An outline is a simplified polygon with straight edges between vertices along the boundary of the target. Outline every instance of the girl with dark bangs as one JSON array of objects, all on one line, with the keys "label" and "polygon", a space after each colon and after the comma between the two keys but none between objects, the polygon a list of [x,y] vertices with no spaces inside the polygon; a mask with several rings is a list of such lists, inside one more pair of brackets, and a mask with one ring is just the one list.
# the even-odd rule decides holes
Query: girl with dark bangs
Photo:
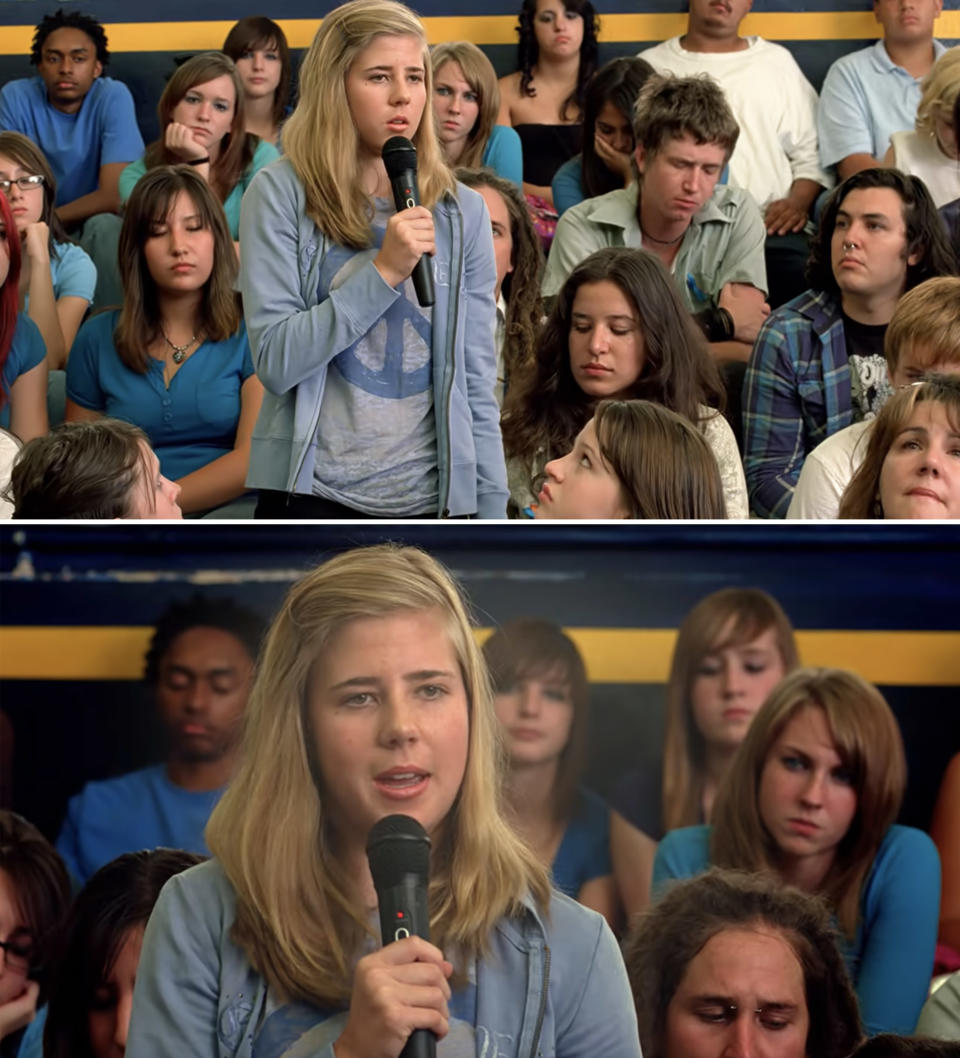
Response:
[{"label": "girl with dark bangs", "polygon": [[280,149],[280,128],[288,114],[291,83],[291,59],[287,40],[281,27],[274,21],[263,16],[250,16],[239,21],[231,28],[221,50],[234,61],[243,86],[245,121],[244,127],[246,132]]},{"label": "girl with dark bangs", "polygon": [[124,854],[98,870],[76,898],[65,927],[61,951],[56,963],[43,1038],[43,1058],[123,1058],[129,1026],[133,987],[146,923],[164,885],[171,877],[203,861],[201,856],[179,850],[158,849]]},{"label": "girl with dark bangs", "polygon": [[207,183],[194,170],[180,166],[153,169],[137,184],[126,210],[118,248],[125,293],[123,308],[91,318],[80,330],[67,369],[67,421],[93,420],[104,416],[122,419],[143,429],[160,461],[161,474],[181,486],[179,503],[185,513],[209,511],[236,500],[244,493],[251,438],[264,390],[255,374],[236,289],[237,262],[224,213]]}]

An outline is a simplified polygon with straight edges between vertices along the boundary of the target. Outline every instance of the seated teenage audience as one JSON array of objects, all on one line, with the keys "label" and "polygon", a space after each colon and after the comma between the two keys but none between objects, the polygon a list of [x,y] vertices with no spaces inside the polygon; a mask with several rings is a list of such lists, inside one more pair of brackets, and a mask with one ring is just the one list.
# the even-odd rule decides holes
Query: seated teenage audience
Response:
[{"label": "seated teenage audience", "polygon": [[220,797],[236,763],[240,730],[254,673],[254,663],[265,626],[256,613],[229,600],[195,597],[172,604],[158,619],[145,660],[144,680],[152,689],[167,741],[165,762],[114,778],[87,783],[79,794],[71,798],[56,846],[76,880],[84,884],[101,866],[125,852],[164,846],[206,855],[204,831],[209,814]]},{"label": "seated teenage audience", "polygon": [[580,150],[581,144],[581,124],[586,86],[597,66],[599,21],[591,0],[523,0],[518,20],[518,70],[500,79],[500,124],[512,126],[519,135],[523,150],[523,188],[534,212],[541,222],[539,232],[549,243],[554,219],[551,184],[557,169]]},{"label": "seated teenage audience", "polygon": [[181,488],[160,474],[158,458],[149,446],[148,437],[137,427],[117,419],[98,419],[92,421],[60,424],[50,433],[30,441],[17,455],[6,496],[14,507],[12,518],[19,519],[176,519],[183,517],[177,501]]},{"label": "seated teenage audience", "polygon": [[[257,517],[278,517],[505,516],[507,493],[495,387],[496,266],[489,217],[480,195],[456,183],[442,156],[432,123],[432,69],[423,25],[409,9],[391,0],[353,0],[327,15],[302,61],[299,104],[284,128],[285,157],[259,174],[243,202],[240,283],[257,371],[267,391],[253,440],[248,485],[260,489]],[[397,212],[381,153],[385,142],[400,132],[415,144],[420,205]],[[436,282],[432,309],[422,305],[412,273],[425,252],[431,255]]]},{"label": "seated teenage audience", "polygon": [[685,418],[659,404],[644,400],[605,400],[597,404],[593,416],[579,433],[570,452],[545,464],[543,485],[528,515],[536,519],[720,519],[726,518],[723,489],[716,458],[702,433]]},{"label": "seated teenage audience", "polygon": [[878,165],[887,151],[892,133],[913,127],[921,94],[921,83],[945,48],[933,36],[934,24],[942,9],[942,0],[873,0],[874,16],[883,28],[883,37],[871,46],[842,56],[829,69],[822,85],[818,121],[821,162],[825,167],[836,166],[838,178],[843,180],[861,170]]},{"label": "seated teenage audience", "polygon": [[476,170],[458,169],[455,174],[460,182],[477,191],[484,200],[490,216],[497,275],[495,294],[497,301],[496,347],[497,351],[497,400],[502,405],[508,381],[534,360],[538,333],[544,317],[540,288],[543,265],[543,252],[524,199],[515,185],[487,169]]},{"label": "seated teenage audience", "polygon": [[748,363],[743,390],[744,460],[752,511],[763,517],[785,517],[806,454],[827,437],[854,422],[875,415],[891,392],[883,352],[884,334],[902,294],[930,277],[955,274],[957,263],[929,194],[920,180],[891,169],[874,169],[855,174],[833,192],[824,210],[806,274],[811,289],[774,312],[763,326]]},{"label": "seated teenage audience", "polygon": [[846,1058],[862,1036],[857,1002],[838,950],[828,914],[820,900],[767,878],[714,869],[701,877],[675,885],[639,922],[625,944],[625,958],[637,1009],[644,1058]]},{"label": "seated teenage audience", "polygon": [[486,167],[518,187],[522,184],[522,150],[518,134],[508,126],[497,124],[500,100],[496,74],[488,58],[476,45],[466,41],[438,44],[431,51],[433,78],[433,108],[437,134],[445,160],[450,165],[471,168]]},{"label": "seated teenage audience", "polygon": [[862,462],[841,498],[838,517],[850,519],[960,519],[960,378],[953,376],[926,376],[923,380],[897,392],[888,402],[878,416],[871,431]]},{"label": "seated teenage audience", "polygon": [[262,396],[262,387],[254,372],[235,282],[238,267],[224,213],[208,184],[192,169],[181,166],[156,168],[143,177],[128,202],[119,245],[125,295],[122,309],[97,316],[82,325],[67,368],[67,421],[89,420],[107,416],[132,422],[145,431],[160,461],[162,474],[180,485],[179,503],[184,512],[202,512],[227,504],[243,494],[249,456],[250,439]]},{"label": "seated teenage audience", "polygon": [[791,622],[775,599],[761,590],[749,588],[726,588],[706,596],[691,609],[679,626],[666,687],[666,728],[662,757],[655,766],[631,770],[616,783],[611,799],[611,850],[620,896],[628,916],[645,909],[649,902],[651,876],[657,843],[668,830],[709,821],[720,784],[755,715],[780,679],[797,666],[797,650]]},{"label": "seated teenage audience", "polygon": [[[927,373],[960,374],[960,277],[941,277],[925,281],[903,295],[898,302],[884,337],[883,345],[888,376],[894,390],[910,385]],[[856,422],[826,438],[805,459],[787,514],[790,519],[833,519],[837,517],[841,497],[863,458],[876,418]]]},{"label": "seated teenage audience", "polygon": [[960,152],[957,129],[952,116],[960,96],[960,47],[955,47],[942,54],[925,80],[914,129],[894,132],[884,162],[922,179],[937,207],[942,207],[960,198]]},{"label": "seated teenage audience", "polygon": [[601,913],[612,926],[618,918],[609,849],[608,809],[600,797],[582,785],[589,724],[589,686],[582,656],[573,641],[556,624],[536,618],[518,618],[497,629],[483,645],[483,655],[493,684],[495,713],[500,724],[508,762],[504,791],[508,820],[550,872],[554,887]]},{"label": "seated teenage audience", "polygon": [[562,287],[540,337],[535,361],[508,390],[502,426],[509,471],[512,502],[518,511],[531,506],[538,489],[534,487],[548,462],[570,451],[579,432],[592,417],[596,403],[603,398],[652,400],[681,415],[701,430],[715,455],[720,471],[727,517],[747,517],[743,470],[731,428],[715,407],[723,398],[718,372],[695,325],[681,303],[669,274],[653,255],[642,251],[610,248],[596,252],[575,268]]},{"label": "seated teenage audience", "polygon": [[[486,669],[459,590],[443,567],[419,549],[388,545],[344,552],[312,571],[290,590],[268,634],[251,698],[239,770],[212,816],[206,834],[215,859],[170,880],[147,923],[125,1058],[232,1058],[252,1054],[398,1055],[414,1029],[429,1029],[445,1040],[439,1049],[467,1055],[492,1045],[514,1054],[520,1040],[542,1053],[640,1058],[636,1020],[618,944],[602,917],[551,889],[546,869],[510,828],[500,808],[496,722]],[[433,843],[412,842],[430,861],[429,909],[431,942],[412,935],[380,947],[370,930],[377,899],[365,850],[371,827],[396,811],[412,816]]]},{"label": "seated teenage audience", "polygon": [[201,862],[200,855],[168,848],[125,853],[99,869],[74,900],[52,971],[51,991],[43,1031],[43,1058],[123,1058],[129,1027],[133,990],[146,923],[163,886],[173,876]]},{"label": "seated teenage audience", "polygon": [[653,885],[655,898],[670,878],[688,878],[714,866],[775,873],[782,882],[824,896],[837,920],[842,951],[856,991],[867,1032],[912,1031],[925,998],[933,965],[939,902],[939,862],[934,844],[924,832],[895,824],[905,788],[906,766],[900,732],[892,711],[876,689],[851,672],[827,669],[799,669],[782,680],[757,714],[716,796],[711,825],[672,830],[661,842],[655,859]]},{"label": "seated teenage audience", "polygon": [[230,29],[221,51],[233,60],[243,86],[245,131],[279,149],[282,124],[287,116],[292,74],[289,47],[283,30],[275,21],[262,16],[250,16],[240,20]]},{"label": "seated teenage audience", "polygon": [[634,113],[635,157],[640,182],[573,206],[560,219],[547,263],[543,286],[544,296],[555,295],[573,269],[590,253],[604,246],[641,247],[658,257],[672,275],[683,304],[694,314],[714,309],[706,329],[711,341],[722,342],[716,354],[744,360],[769,308],[764,298],[767,285],[764,257],[765,228],[759,209],[747,191],[716,184],[738,140],[739,129],[720,87],[706,78],[677,79],[654,74],[644,84]]},{"label": "seated teenage audience", "polygon": [[191,57],[178,68],[167,83],[158,105],[158,119],[162,137],[148,147],[143,157],[126,167],[120,177],[119,189],[122,200],[127,203],[137,183],[148,171],[157,167],[182,163],[190,166],[208,183],[223,206],[232,239],[238,239],[241,200],[254,175],[265,165],[279,156],[273,145],[246,131],[243,82],[232,60],[220,52],[207,52]]},{"label": "seated teenage audience", "polygon": [[20,816],[0,809],[0,942],[3,946],[0,967],[0,1053],[5,1058],[16,1058],[22,1043],[25,1029],[34,1018],[38,1007],[46,1002],[50,966],[70,899],[70,882],[63,862],[40,832]]},{"label": "seated teenage audience", "polygon": [[9,81],[0,91],[0,129],[22,132],[40,148],[54,173],[57,187],[57,214],[69,229],[96,215],[116,213],[120,206],[118,182],[122,169],[142,154],[143,142],[138,128],[131,93],[124,83],[101,75],[110,58],[103,26],[87,15],[61,9],[44,17],[35,29],[30,59],[40,74],[34,78]]},{"label": "seated teenage audience", "polygon": [[771,305],[777,307],[804,290],[803,272],[809,248],[804,232],[818,193],[832,181],[820,167],[817,140],[817,95],[788,49],[757,36],[741,37],[739,26],[753,4],[747,0],[719,4],[710,0],[691,0],[686,31],[640,54],[658,70],[682,77],[708,74],[720,85],[742,131],[729,162],[729,184],[749,191],[762,210],[766,231],[766,265]]},{"label": "seated teenage audience", "polygon": [[942,944],[960,956],[960,751],[949,761],[941,780],[930,828],[931,835],[937,846],[941,861],[942,883],[940,925],[939,937]]},{"label": "seated teenage audience", "polygon": [[56,186],[55,179],[42,153],[27,137],[15,132],[0,132],[0,189],[8,199],[20,239],[21,255],[20,299],[24,310],[37,325],[45,344],[49,370],[62,369],[65,365],[73,340],[94,297],[97,279],[96,267],[82,248],[69,239],[55,211]]},{"label": "seated teenage audience", "polygon": [[48,373],[45,345],[37,325],[24,313],[18,311],[20,298],[19,289],[22,259],[20,239],[8,199],[0,192],[0,427],[8,429],[23,443],[48,432],[48,418],[46,401]]},{"label": "seated teenage audience", "polygon": [[595,73],[586,87],[583,122],[583,145],[580,153],[563,164],[556,172],[552,185],[554,207],[558,215],[587,198],[592,198],[627,186],[635,179],[634,154],[633,113],[640,91],[653,69],[644,59],[620,57],[609,61]]}]

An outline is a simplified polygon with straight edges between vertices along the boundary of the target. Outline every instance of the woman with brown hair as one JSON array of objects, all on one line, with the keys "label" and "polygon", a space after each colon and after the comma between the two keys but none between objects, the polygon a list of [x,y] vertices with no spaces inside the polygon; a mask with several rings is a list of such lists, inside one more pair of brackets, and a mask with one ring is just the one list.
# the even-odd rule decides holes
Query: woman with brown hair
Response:
[{"label": "woman with brown hair", "polygon": [[540,336],[535,359],[511,386],[504,406],[502,429],[512,502],[518,511],[531,507],[547,462],[568,452],[602,398],[651,400],[682,416],[699,429],[715,455],[722,480],[727,518],[747,517],[746,481],[732,429],[717,409],[723,398],[722,386],[702,336],[681,303],[673,281],[660,261],[644,250],[608,247],[592,254],[573,270],[561,289]]},{"label": "woman with brown hair", "polygon": [[164,135],[147,148],[143,157],[127,166],[121,174],[118,187],[122,202],[126,203],[137,183],[147,171],[159,166],[181,164],[191,166],[210,185],[225,211],[232,240],[238,239],[241,198],[255,175],[263,166],[280,156],[273,145],[246,131],[243,83],[233,61],[221,52],[206,52],[191,57],[177,69],[166,85],[158,104],[158,121]]},{"label": "woman with brown hair", "polygon": [[944,375],[928,375],[921,381],[897,391],[888,401],[874,420],[864,460],[843,493],[838,514],[840,519],[960,519],[960,378]]},{"label": "woman with brown hair", "polygon": [[756,588],[724,588],[701,599],[686,615],[677,632],[667,684],[666,729],[661,769],[634,770],[621,777],[612,796],[611,841],[614,866],[620,895],[628,914],[642,911],[648,904],[653,863],[658,841],[669,830],[710,821],[720,784],[752,721],[777,683],[798,664],[794,632],[788,617],[774,597]]},{"label": "woman with brown hair", "polygon": [[118,249],[125,294],[122,309],[93,317],[80,330],[67,369],[67,422],[107,417],[123,419],[142,428],[159,458],[161,474],[180,485],[180,505],[184,512],[201,512],[219,507],[243,495],[251,435],[262,397],[262,387],[254,371],[235,285],[237,264],[224,213],[207,183],[194,170],[182,166],[157,168],[146,174],[135,189],[127,206]]},{"label": "woman with brown hair", "polygon": [[598,796],[580,784],[585,759],[590,690],[583,660],[574,642],[556,624],[536,618],[521,618],[506,623],[484,643],[483,652],[494,688],[494,707],[501,726],[508,759],[505,796],[511,823],[551,873],[554,886],[605,916],[612,925],[617,919],[617,907],[610,862],[607,806]]},{"label": "woman with brown hair", "polygon": [[243,85],[245,124],[245,130],[279,149],[281,127],[287,115],[291,84],[291,62],[288,44],[282,28],[274,21],[263,16],[249,16],[238,21],[229,32],[221,50],[234,62]]},{"label": "woman with brown hair", "polygon": [[940,874],[937,850],[925,832],[896,824],[906,782],[906,765],[899,727],[891,710],[877,689],[849,671],[830,669],[800,669],[783,679],[754,719],[717,794],[711,825],[671,831],[660,844],[654,866],[654,893],[669,879],[694,876],[712,865],[775,874],[783,882],[824,897],[837,921],[842,952],[858,995],[867,1032],[912,1032],[927,993],[937,938]]},{"label": "woman with brown hair", "polygon": [[23,251],[19,291],[22,308],[39,328],[46,347],[49,369],[60,369],[64,367],[78,329],[94,297],[97,279],[96,267],[83,249],[69,239],[56,213],[56,181],[44,155],[30,139],[16,131],[0,131],[0,188],[9,201]]}]

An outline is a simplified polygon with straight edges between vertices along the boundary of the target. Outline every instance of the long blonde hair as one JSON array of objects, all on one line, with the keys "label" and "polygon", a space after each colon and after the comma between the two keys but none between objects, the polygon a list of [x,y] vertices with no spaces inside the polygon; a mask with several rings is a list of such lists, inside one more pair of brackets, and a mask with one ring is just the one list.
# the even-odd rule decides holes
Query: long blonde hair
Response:
[{"label": "long blonde hair", "polygon": [[384,545],[347,551],[312,571],[290,590],[267,636],[249,701],[238,773],[210,818],[205,837],[237,893],[237,916],[232,936],[279,995],[322,1005],[343,1004],[351,994],[353,958],[371,925],[332,849],[329,823],[313,775],[308,731],[303,717],[309,671],[332,636],[350,620],[437,609],[443,614],[462,673],[470,712],[468,759],[459,795],[433,840],[429,897],[432,942],[467,955],[485,950],[491,930],[501,917],[517,912],[528,893],[544,907],[549,899],[548,875],[504,821],[500,801],[503,767],[488,676],[462,598],[449,573],[435,560],[416,548]]},{"label": "long blonde hair", "polygon": [[[705,741],[694,720],[691,700],[693,684],[704,657],[711,652],[750,643],[769,628],[774,628],[777,648],[786,674],[796,667],[798,659],[792,624],[778,602],[766,592],[751,588],[727,588],[713,593],[700,600],[686,616],[680,626],[673,654],[667,688],[667,713],[663,764],[662,805],[664,831],[700,823],[704,781]],[[729,632],[720,639],[729,624]]]},{"label": "long blonde hair", "polygon": [[754,719],[717,796],[713,814],[710,861],[717,866],[754,871],[777,870],[779,850],[763,822],[759,802],[761,776],[775,743],[791,719],[804,708],[817,707],[823,711],[837,752],[845,768],[849,770],[856,795],[856,812],[819,891],[831,904],[843,932],[852,940],[856,933],[861,890],[885,834],[898,815],[906,783],[906,763],[900,731],[894,715],[878,690],[854,673],[836,669],[803,668],[792,673],[777,686]]},{"label": "long blonde hair", "polygon": [[479,111],[477,119],[467,138],[463,151],[456,164],[465,168],[477,168],[483,165],[483,155],[498,115],[500,104],[500,96],[496,73],[489,59],[474,43],[466,41],[440,43],[431,50],[432,75],[435,79],[443,66],[451,62],[459,66],[464,79],[477,97]]},{"label": "long blonde hair", "polygon": [[283,149],[304,189],[307,214],[324,234],[340,245],[361,250],[371,245],[372,206],[360,180],[358,136],[346,95],[346,77],[355,58],[378,36],[413,36],[421,42],[425,79],[426,101],[419,127],[411,139],[417,149],[417,178],[421,203],[431,210],[444,193],[453,192],[456,183],[445,162],[435,132],[432,111],[432,71],[424,26],[410,9],[394,0],[351,0],[326,15],[302,61],[299,78],[299,102],[283,129]]}]

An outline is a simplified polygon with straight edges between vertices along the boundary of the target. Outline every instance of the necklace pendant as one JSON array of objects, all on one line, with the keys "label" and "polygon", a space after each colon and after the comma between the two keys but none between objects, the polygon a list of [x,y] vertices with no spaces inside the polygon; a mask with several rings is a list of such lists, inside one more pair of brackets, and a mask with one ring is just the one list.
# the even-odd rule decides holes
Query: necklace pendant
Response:
[{"label": "necklace pendant", "polygon": [[172,358],[174,363],[178,365],[182,363],[185,357],[185,350],[176,347],[172,354]]}]

